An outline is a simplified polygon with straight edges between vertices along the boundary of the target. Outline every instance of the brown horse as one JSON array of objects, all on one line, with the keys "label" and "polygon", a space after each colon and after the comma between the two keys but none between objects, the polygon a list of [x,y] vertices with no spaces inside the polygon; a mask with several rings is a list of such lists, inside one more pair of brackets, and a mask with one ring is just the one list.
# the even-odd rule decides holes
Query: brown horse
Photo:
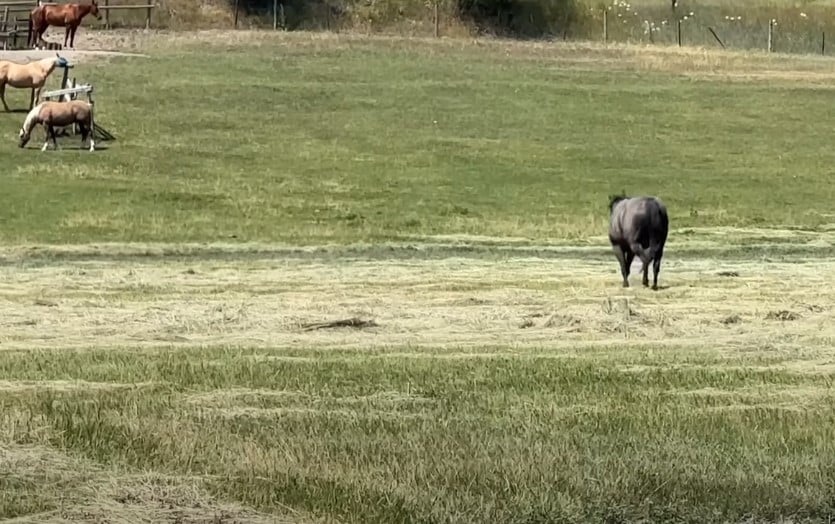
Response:
[{"label": "brown horse", "polygon": [[46,131],[46,138],[41,150],[46,151],[51,137],[56,149],[59,148],[56,137],[55,127],[67,126],[74,123],[79,125],[81,133],[81,140],[82,146],[89,135],[90,141],[89,151],[94,151],[95,147],[93,136],[93,106],[87,101],[77,100],[59,102],[45,101],[34,107],[28,114],[19,133],[19,147],[23,148],[30,139],[33,128],[38,124],[43,125]]},{"label": "brown horse", "polygon": [[35,48],[43,41],[43,34],[50,25],[57,27],[66,27],[64,44],[65,48],[69,38],[70,48],[74,48],[74,38],[76,31],[82,20],[88,14],[92,14],[100,21],[101,17],[96,0],[91,0],[92,4],[84,4],[72,3],[57,5],[39,5],[30,12],[28,24],[29,38],[27,44]]}]

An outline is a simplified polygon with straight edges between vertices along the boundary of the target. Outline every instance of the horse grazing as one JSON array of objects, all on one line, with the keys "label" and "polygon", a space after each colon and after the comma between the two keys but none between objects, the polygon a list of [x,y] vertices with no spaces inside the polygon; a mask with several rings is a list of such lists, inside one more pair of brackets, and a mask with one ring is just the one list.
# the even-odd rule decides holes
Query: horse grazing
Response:
[{"label": "horse grazing", "polygon": [[82,147],[89,134],[90,140],[89,151],[94,151],[95,145],[93,134],[93,107],[89,102],[80,100],[58,102],[48,101],[40,103],[27,114],[19,134],[19,147],[23,148],[31,138],[31,133],[36,124],[44,125],[46,132],[46,137],[41,151],[46,151],[51,137],[56,149],[59,149],[56,137],[55,127],[62,127],[77,123],[81,132],[81,141]]},{"label": "horse grazing", "polygon": [[44,42],[43,35],[50,25],[57,27],[66,27],[65,34],[64,47],[67,47],[67,42],[69,38],[70,48],[74,48],[74,38],[76,31],[82,20],[88,14],[93,14],[99,21],[101,17],[96,0],[92,0],[92,4],[84,4],[72,3],[56,5],[37,5],[30,13],[28,22],[29,36],[27,45],[36,48],[40,42]]},{"label": "horse grazing", "polygon": [[39,99],[41,91],[48,77],[57,66],[64,66],[68,64],[67,59],[56,54],[55,58],[49,57],[25,64],[21,64],[9,61],[0,61],[0,98],[6,111],[11,111],[5,99],[5,89],[7,84],[16,88],[32,88],[32,93],[28,109],[32,109]]},{"label": "horse grazing", "polygon": [[642,260],[643,285],[648,287],[648,268],[651,261],[653,265],[653,290],[657,289],[658,274],[669,227],[668,213],[665,206],[658,198],[645,196],[629,197],[619,195],[610,197],[610,212],[609,239],[620,265],[623,281],[623,287],[629,287],[628,279],[631,265],[636,255]]}]

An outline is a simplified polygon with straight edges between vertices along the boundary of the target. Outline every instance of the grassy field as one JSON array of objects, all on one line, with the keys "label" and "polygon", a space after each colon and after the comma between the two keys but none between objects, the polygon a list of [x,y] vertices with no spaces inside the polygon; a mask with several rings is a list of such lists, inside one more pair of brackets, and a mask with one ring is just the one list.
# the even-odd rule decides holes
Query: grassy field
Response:
[{"label": "grassy field", "polygon": [[[118,138],[92,155],[66,140],[61,152],[17,149],[15,138],[23,113],[4,116],[5,191],[0,196],[0,290],[0,518],[15,522],[639,522],[826,522],[833,513],[835,406],[832,387],[835,302],[827,284],[834,278],[829,100],[835,68],[831,59],[619,46],[369,38],[348,35],[209,33],[199,35],[135,34],[119,41],[119,48],[147,53],[149,58],[83,58],[74,74],[96,85],[98,121]],[[621,287],[616,262],[606,246],[607,195],[618,191],[658,193],[669,205],[673,228],[657,291]],[[320,325],[351,317],[366,322],[357,328]],[[8,89],[11,106],[23,107],[26,93]]]},{"label": "grassy field", "polygon": [[[214,42],[210,35],[201,39],[173,38],[169,49],[150,49],[151,58],[114,58],[79,63],[75,75],[96,85],[99,122],[118,137],[109,150],[92,155],[85,151],[39,152],[40,138],[21,151],[14,141],[24,114],[6,115],[0,149],[10,166],[0,204],[0,242],[179,242],[234,241],[304,244],[403,241],[441,235],[479,235],[520,238],[532,242],[583,243],[605,231],[608,195],[620,191],[659,193],[668,203],[676,228],[769,225],[820,228],[831,223],[833,189],[828,176],[835,152],[828,147],[830,86],[835,73],[830,59],[789,60],[781,57],[580,45],[524,45],[321,36],[239,35],[248,45],[228,43],[229,33],[216,33],[218,44],[207,47],[199,41]],[[29,99],[25,91],[10,90],[8,97],[21,109]]]}]

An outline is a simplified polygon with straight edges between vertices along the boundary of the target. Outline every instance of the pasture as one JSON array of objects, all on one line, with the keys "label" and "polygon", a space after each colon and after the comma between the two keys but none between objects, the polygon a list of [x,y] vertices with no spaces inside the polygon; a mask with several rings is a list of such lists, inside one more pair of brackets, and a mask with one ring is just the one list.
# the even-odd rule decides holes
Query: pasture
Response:
[{"label": "pasture", "polygon": [[[826,521],[833,512],[833,350],[835,303],[828,287],[833,278],[831,103],[835,64],[827,58],[635,47],[296,34],[120,33],[119,50],[143,52],[148,57],[80,56],[73,75],[96,86],[96,120],[118,138],[90,154],[75,138],[62,140],[63,151],[40,152],[40,129],[27,150],[16,147],[22,113],[0,114],[0,149],[7,166],[0,203],[2,273],[0,361],[0,517],[15,522],[443,522]],[[625,290],[605,237],[609,193],[657,193],[669,206],[671,231],[656,293],[641,287],[636,273]],[[29,92],[6,90],[12,108],[28,104]],[[351,317],[367,322],[354,328],[321,325]]]}]

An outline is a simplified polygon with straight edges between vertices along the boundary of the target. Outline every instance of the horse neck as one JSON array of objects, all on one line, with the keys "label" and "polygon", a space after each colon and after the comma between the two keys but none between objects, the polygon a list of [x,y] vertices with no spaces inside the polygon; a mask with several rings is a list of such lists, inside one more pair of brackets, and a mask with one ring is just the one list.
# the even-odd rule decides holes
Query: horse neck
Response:
[{"label": "horse neck", "polygon": [[36,124],[41,110],[43,106],[43,103],[40,103],[30,110],[25,119],[23,125],[23,129],[26,133],[30,133],[32,129]]},{"label": "horse neck", "polygon": [[83,18],[91,12],[92,8],[92,4],[80,4],[82,5],[77,5],[77,9],[78,17],[79,20]]},{"label": "horse neck", "polygon": [[50,74],[55,68],[57,64],[54,58],[47,58],[36,62],[42,71],[44,75]]}]

